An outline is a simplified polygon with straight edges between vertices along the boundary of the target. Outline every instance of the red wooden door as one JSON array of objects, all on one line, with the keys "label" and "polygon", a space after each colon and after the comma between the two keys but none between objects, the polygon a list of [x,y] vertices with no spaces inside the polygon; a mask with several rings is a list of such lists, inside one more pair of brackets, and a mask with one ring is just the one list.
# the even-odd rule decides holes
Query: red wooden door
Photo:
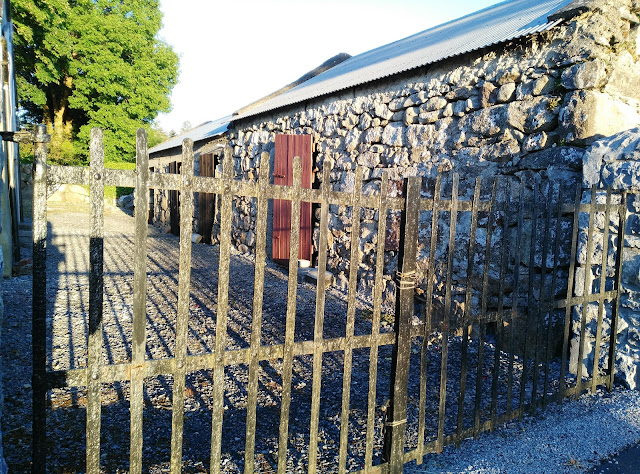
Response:
[{"label": "red wooden door", "polygon": [[[295,156],[301,156],[302,168],[301,184],[302,188],[311,188],[312,166],[312,137],[308,135],[275,135],[274,185],[293,186],[293,160]],[[274,200],[273,209],[273,260],[285,265],[289,262],[291,224],[291,201],[285,200]],[[301,206],[300,221],[300,245],[298,259],[311,260],[312,250],[312,232],[311,203],[303,202]]]}]

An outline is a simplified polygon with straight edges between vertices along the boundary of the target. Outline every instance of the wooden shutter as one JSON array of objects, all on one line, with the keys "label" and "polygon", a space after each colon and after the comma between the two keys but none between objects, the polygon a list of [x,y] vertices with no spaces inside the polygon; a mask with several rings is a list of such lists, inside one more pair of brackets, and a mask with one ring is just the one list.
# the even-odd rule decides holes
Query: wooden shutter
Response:
[{"label": "wooden shutter", "polygon": [[[300,156],[302,161],[302,188],[311,188],[312,166],[312,137],[308,135],[275,135],[274,184],[293,186],[293,160],[295,156]],[[291,218],[291,201],[285,200],[274,200],[273,209],[273,260],[285,265],[289,262]],[[301,202],[299,259],[311,260],[312,250],[312,236],[311,203]]]}]

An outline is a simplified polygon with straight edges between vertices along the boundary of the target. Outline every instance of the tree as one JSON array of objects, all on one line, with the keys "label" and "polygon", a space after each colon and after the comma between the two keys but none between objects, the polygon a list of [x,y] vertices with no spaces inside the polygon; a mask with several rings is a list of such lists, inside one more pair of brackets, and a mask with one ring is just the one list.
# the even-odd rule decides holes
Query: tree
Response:
[{"label": "tree", "polygon": [[169,93],[177,81],[178,58],[169,45],[157,37],[163,17],[157,0],[14,0],[15,56],[19,101],[28,121],[45,123],[52,136],[51,150],[52,160],[71,163],[77,155],[86,160],[91,127],[99,127],[105,130],[104,142],[106,158],[113,161],[128,159],[134,155],[136,128],[143,126],[150,130],[157,113],[170,110]]},{"label": "tree", "polygon": [[148,147],[150,148],[162,143],[168,139],[169,135],[163,131],[160,127],[154,125],[147,129],[148,137]]}]

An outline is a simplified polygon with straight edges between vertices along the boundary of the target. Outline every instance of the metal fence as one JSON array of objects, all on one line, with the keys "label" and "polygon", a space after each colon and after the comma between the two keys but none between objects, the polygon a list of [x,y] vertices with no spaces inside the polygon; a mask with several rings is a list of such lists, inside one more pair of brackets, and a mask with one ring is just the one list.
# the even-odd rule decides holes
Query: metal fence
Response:
[{"label": "metal fence", "polygon": [[[401,472],[407,462],[421,463],[424,456],[547,405],[605,384],[610,390],[613,382],[626,197],[606,191],[539,192],[476,180],[465,199],[457,174],[430,180],[407,178],[401,197],[389,197],[390,179],[383,175],[378,193],[363,195],[363,169],[356,169],[353,193],[335,192],[330,187],[330,168],[324,167],[321,189],[301,189],[299,160],[295,160],[293,187],[270,185],[268,155],[262,157],[258,182],[234,181],[231,150],[225,152],[222,177],[193,176],[193,144],[185,140],[181,175],[149,173],[145,132],[137,133],[137,171],[110,170],[103,167],[102,131],[92,130],[89,168],[51,166],[46,164],[46,130],[39,126],[34,134],[20,132],[4,138],[35,142],[33,314],[33,472],[47,472],[46,423],[49,391],[61,387],[86,387],[86,472],[101,472],[101,389],[105,384],[129,380],[130,432],[129,472],[143,471],[144,378],[172,375],[171,472],[182,472],[185,379],[190,372],[213,370],[213,408],[211,412],[210,472],[221,472],[226,368],[240,364],[248,368],[245,441],[234,446],[244,471],[287,471],[294,358],[306,357],[310,366],[310,407],[306,421],[308,449],[300,463],[305,471]],[[325,337],[325,278],[317,280],[313,337],[302,341],[296,334],[297,258],[290,261],[283,344],[261,344],[263,293],[265,277],[268,201],[275,199],[292,200],[291,255],[297,255],[300,202],[320,204],[317,266],[321,276],[327,267],[330,205],[346,206],[352,216],[346,320],[342,337]],[[85,368],[47,371],[46,272],[47,188],[62,183],[90,185],[90,294],[87,361]],[[102,358],[104,185],[135,187],[135,244],[132,351],[129,363],[105,365]],[[149,189],[180,190],[180,254],[175,348],[171,359],[146,358],[146,272]],[[217,194],[220,201],[220,242],[215,347],[211,353],[190,356],[187,350],[194,192]],[[228,349],[227,345],[233,196],[246,196],[256,200],[256,243],[250,344],[245,348]],[[278,440],[271,460],[255,456],[260,363],[280,360],[281,389]],[[319,429],[324,380],[323,361],[330,354],[340,354],[342,388],[338,400],[335,465],[319,465]],[[374,281],[368,333],[356,332],[359,266],[361,262],[360,217],[365,208],[378,214]],[[393,325],[384,327],[383,283],[390,264],[384,260],[389,218],[401,216],[398,265],[393,269],[396,291]],[[368,373],[367,404],[354,411],[352,376],[355,370]],[[350,446],[350,432],[359,428],[365,440],[363,452],[355,453]],[[391,358],[379,356],[384,348],[391,350]]]}]

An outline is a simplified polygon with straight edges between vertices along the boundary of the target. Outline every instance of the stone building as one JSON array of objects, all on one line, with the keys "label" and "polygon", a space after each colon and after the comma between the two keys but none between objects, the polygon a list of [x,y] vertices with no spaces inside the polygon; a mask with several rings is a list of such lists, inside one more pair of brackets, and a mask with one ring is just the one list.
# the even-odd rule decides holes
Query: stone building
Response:
[{"label": "stone building", "polygon": [[[580,181],[583,148],[598,139],[640,124],[640,93],[634,85],[640,78],[638,59],[638,1],[511,0],[353,57],[303,83],[256,106],[233,115],[228,132],[229,145],[233,147],[236,179],[256,180],[261,152],[269,152],[273,161],[276,134],[311,135],[314,146],[314,169],[332,166],[331,179],[334,190],[349,190],[353,186],[355,165],[365,166],[364,193],[376,192],[383,170],[389,170],[393,179],[415,176],[433,177],[439,172],[453,171],[460,174],[462,183],[470,183],[477,177],[500,177],[531,188],[557,183],[567,186]],[[349,217],[338,209],[332,209],[332,226],[339,229],[330,245],[328,264],[342,282],[346,281],[349,234]],[[253,214],[251,200],[233,206],[237,223]],[[233,232],[236,245],[252,249],[245,232]],[[372,272],[364,270],[363,281],[371,280]],[[471,185],[464,188],[469,197]]]},{"label": "stone building", "polygon": [[[182,141],[188,138],[194,141],[195,175],[213,176],[220,166],[223,148],[228,144],[227,133],[232,116],[228,116],[212,121],[206,122],[182,134],[172,138],[150,149],[150,170],[165,173],[178,173],[182,162]],[[178,235],[178,193],[160,190],[151,195],[150,222]],[[216,240],[216,236],[211,234],[212,230],[211,226],[215,219],[215,196],[196,196],[197,207],[194,211],[193,231],[202,235],[203,241],[208,243]],[[295,81],[264,97],[243,107],[238,113],[244,113],[296,87],[348,59],[349,55],[342,53],[327,60]]]},{"label": "stone building", "polygon": [[[460,197],[470,199],[476,177],[484,178],[483,196],[490,192],[490,182],[496,177],[511,184],[510,189],[545,195],[559,188],[568,189],[583,181],[583,159],[586,149],[597,141],[640,125],[640,40],[638,36],[640,0],[508,0],[497,5],[333,64],[327,69],[233,114],[225,136],[233,151],[235,179],[256,180],[263,152],[269,153],[272,171],[277,160],[277,136],[311,136],[314,186],[319,186],[324,166],[331,166],[331,187],[338,192],[353,190],[356,165],[364,166],[364,194],[377,194],[383,171],[396,181],[413,175],[433,179],[439,174],[460,174]],[[339,286],[348,281],[351,222],[350,209],[331,205],[328,269],[336,275]],[[255,244],[255,200],[235,198],[232,240],[241,251],[252,252]],[[374,274],[373,261],[378,216],[364,212],[361,224],[361,261],[358,280],[363,290],[371,289]],[[465,277],[467,263],[463,244],[454,259],[454,284]],[[627,359],[627,380],[635,380],[640,348]],[[389,270],[396,267],[397,251],[390,245],[384,257]],[[386,295],[393,295],[395,287],[390,275],[385,278]],[[625,342],[640,333],[625,323]],[[566,279],[569,257],[566,251],[561,257]],[[447,250],[446,238],[437,244],[440,255]],[[521,256],[522,277],[527,270],[528,257]],[[460,228],[468,227],[470,222],[460,221]],[[311,244],[316,249],[317,230]],[[423,246],[419,255],[427,257]]]},{"label": "stone building", "polygon": [[[204,172],[206,176],[213,176],[220,163],[220,158],[222,151],[226,145],[226,134],[230,117],[225,117],[220,119],[203,123],[193,129],[153,147],[149,150],[150,164],[150,170],[165,173],[179,173],[182,160],[182,143],[184,139],[192,139],[194,143],[194,162],[196,175]],[[178,191],[172,191],[152,190],[150,198],[150,211],[149,222],[179,236]],[[193,231],[202,235],[205,242],[211,243],[212,226],[215,220],[215,198],[211,196],[196,196],[197,205],[194,211]]]}]

